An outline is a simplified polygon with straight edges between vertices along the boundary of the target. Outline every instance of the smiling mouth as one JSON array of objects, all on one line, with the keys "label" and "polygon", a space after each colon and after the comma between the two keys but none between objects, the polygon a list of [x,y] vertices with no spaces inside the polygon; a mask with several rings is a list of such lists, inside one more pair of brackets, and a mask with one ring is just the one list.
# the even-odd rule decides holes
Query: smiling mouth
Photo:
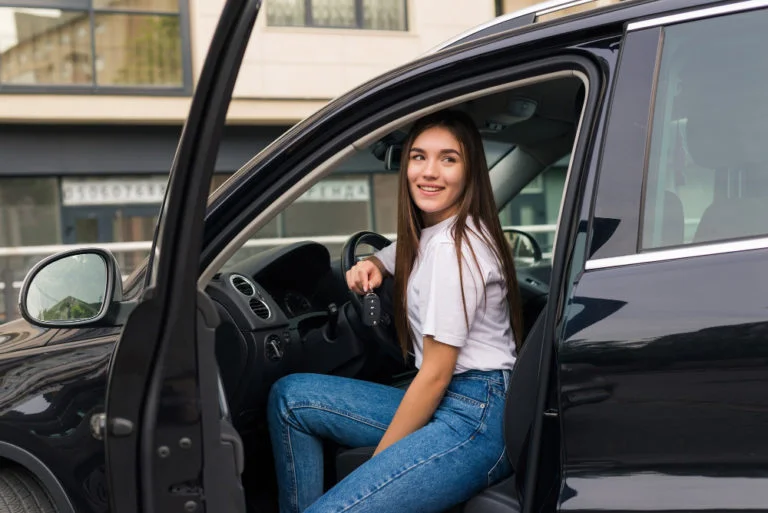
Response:
[{"label": "smiling mouth", "polygon": [[432,193],[440,192],[445,188],[441,187],[431,186],[422,185],[416,186],[421,190],[425,192]]}]

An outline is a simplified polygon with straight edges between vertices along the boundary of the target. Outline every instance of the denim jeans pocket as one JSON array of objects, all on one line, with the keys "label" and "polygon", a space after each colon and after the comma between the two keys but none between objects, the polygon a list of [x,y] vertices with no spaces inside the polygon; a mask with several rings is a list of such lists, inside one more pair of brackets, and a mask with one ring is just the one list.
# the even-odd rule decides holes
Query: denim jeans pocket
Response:
[{"label": "denim jeans pocket", "polygon": [[450,390],[446,390],[445,397],[452,398],[463,402],[469,405],[479,408],[485,408],[485,402],[477,400],[459,393]]},{"label": "denim jeans pocket", "polygon": [[462,431],[466,431],[470,434],[482,429],[484,419],[488,408],[489,386],[487,382],[480,380],[464,380],[460,383],[452,383],[446,391],[438,409],[450,414],[446,420],[456,429]]}]

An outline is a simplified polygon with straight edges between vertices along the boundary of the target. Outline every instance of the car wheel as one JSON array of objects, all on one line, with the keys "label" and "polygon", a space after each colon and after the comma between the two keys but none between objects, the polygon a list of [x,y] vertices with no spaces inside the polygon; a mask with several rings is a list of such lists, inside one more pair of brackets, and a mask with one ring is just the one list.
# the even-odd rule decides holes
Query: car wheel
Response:
[{"label": "car wheel", "polygon": [[18,467],[0,468],[0,513],[56,513],[56,508],[47,492],[34,475],[25,469]]}]

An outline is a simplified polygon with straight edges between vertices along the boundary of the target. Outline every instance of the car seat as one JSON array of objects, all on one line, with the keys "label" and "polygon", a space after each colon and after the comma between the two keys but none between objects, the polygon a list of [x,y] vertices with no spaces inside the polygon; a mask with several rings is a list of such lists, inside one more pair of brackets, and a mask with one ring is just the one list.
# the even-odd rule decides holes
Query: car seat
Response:
[{"label": "car seat", "polygon": [[[715,171],[715,194],[711,204],[704,210],[692,242],[699,243],[768,234],[768,226],[765,221],[768,216],[768,147],[765,143],[768,138],[768,96],[760,76],[768,76],[768,65],[745,58],[745,46],[721,45],[718,41],[717,55],[705,60],[691,58],[692,64],[682,73],[682,90],[680,94],[680,110],[687,119],[685,128],[689,155],[698,166]],[[727,62],[730,69],[713,71],[711,64],[713,58],[719,62]],[[708,54],[699,48],[698,53]]]}]

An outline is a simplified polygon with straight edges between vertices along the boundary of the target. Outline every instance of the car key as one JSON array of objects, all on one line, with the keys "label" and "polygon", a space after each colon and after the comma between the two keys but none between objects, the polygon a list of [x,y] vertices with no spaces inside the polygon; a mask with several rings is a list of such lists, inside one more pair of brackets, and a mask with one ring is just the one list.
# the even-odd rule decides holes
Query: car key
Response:
[{"label": "car key", "polygon": [[375,327],[378,326],[380,319],[380,300],[377,294],[373,292],[369,292],[363,296],[363,323],[367,326]]}]

